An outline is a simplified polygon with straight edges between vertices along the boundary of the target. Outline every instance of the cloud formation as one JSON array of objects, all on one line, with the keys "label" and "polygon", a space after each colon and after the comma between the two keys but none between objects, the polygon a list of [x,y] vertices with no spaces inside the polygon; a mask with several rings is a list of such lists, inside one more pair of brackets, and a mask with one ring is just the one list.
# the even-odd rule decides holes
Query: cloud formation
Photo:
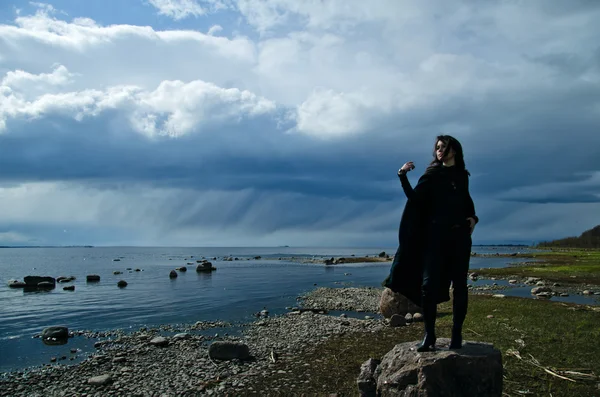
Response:
[{"label": "cloud formation", "polygon": [[83,15],[41,3],[13,15],[13,22],[0,24],[0,177],[3,214],[0,233],[6,241],[36,241],[55,244],[242,245],[394,245],[399,217],[404,201],[395,173],[405,161],[416,161],[418,169],[411,176],[413,183],[429,161],[435,135],[452,133],[464,144],[472,191],[481,220],[474,242],[528,241],[575,235],[600,222],[589,214],[600,213],[600,161],[597,150],[600,109],[600,48],[597,43],[600,6],[592,2],[549,3],[544,1],[460,4],[437,1],[414,4],[385,0],[369,2],[346,0],[292,2],[281,0],[140,0],[144,14],[125,11],[116,24],[116,16],[95,10]]}]

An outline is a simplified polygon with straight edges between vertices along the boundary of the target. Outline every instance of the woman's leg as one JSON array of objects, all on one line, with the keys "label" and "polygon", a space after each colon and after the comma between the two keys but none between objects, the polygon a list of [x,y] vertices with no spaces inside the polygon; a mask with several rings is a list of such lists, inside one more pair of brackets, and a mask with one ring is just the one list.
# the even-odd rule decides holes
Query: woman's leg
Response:
[{"label": "woman's leg", "polygon": [[452,257],[452,262],[450,265],[450,275],[453,287],[453,320],[452,335],[450,349],[457,349],[462,347],[462,327],[467,313],[468,303],[468,297],[467,278],[470,259],[471,243],[471,239],[470,235],[465,236],[457,233],[457,238],[454,245],[454,251]]},{"label": "woman's leg", "polygon": [[424,352],[434,349],[436,340],[435,331],[435,326],[437,311],[437,293],[441,279],[441,269],[443,258],[443,253],[441,249],[440,239],[436,236],[431,236],[428,242],[424,260],[422,291],[422,305],[425,329],[425,335],[423,341],[416,351]]}]

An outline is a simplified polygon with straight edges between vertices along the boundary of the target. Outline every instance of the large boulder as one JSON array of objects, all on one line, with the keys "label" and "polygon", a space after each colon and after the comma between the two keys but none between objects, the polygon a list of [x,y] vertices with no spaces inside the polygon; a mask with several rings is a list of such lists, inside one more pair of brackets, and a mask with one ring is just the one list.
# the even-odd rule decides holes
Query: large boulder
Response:
[{"label": "large boulder", "polygon": [[213,263],[206,261],[201,262],[203,263],[198,264],[197,268],[196,266],[196,271],[199,272],[211,272],[217,269],[211,264]]},{"label": "large boulder", "polygon": [[43,330],[41,334],[42,339],[68,339],[69,335],[68,328],[63,326],[51,326],[53,327],[48,327]]},{"label": "large boulder", "polygon": [[[26,276],[24,278],[25,288],[30,289],[39,289],[37,288],[46,289],[51,289],[55,288],[56,282],[55,278],[47,276]],[[41,286],[40,283],[44,283]]]},{"label": "large boulder", "polygon": [[385,288],[380,299],[380,313],[386,318],[391,318],[395,314],[404,316],[408,313],[412,313],[421,312],[421,308],[404,296],[402,294],[393,292],[390,288]]},{"label": "large boulder", "polygon": [[491,344],[478,342],[466,342],[460,350],[448,350],[450,340],[445,337],[436,341],[437,350],[423,353],[416,352],[419,341],[398,344],[383,357],[379,365],[373,360],[366,362],[361,369],[361,374],[357,382],[361,396],[445,397],[456,396],[493,397],[502,395],[503,370],[501,352]]}]

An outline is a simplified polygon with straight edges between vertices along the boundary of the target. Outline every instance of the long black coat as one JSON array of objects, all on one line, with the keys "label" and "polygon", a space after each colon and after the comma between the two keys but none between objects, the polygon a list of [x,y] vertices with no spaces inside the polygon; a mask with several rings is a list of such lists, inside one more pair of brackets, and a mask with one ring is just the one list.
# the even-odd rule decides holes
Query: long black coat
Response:
[{"label": "long black coat", "polygon": [[[403,212],[399,229],[399,246],[396,253],[388,276],[381,285],[405,296],[417,305],[421,306],[424,253],[427,248],[428,227],[431,220],[428,215],[430,210],[428,198],[436,194],[441,194],[439,180],[441,172],[441,166],[431,166],[419,180],[413,191],[406,175],[399,176],[401,183],[408,199]],[[464,171],[464,176],[459,183],[462,191],[466,192],[465,196],[467,212],[467,216],[471,216],[478,221],[472,200],[468,191],[468,172]],[[439,289],[436,294],[438,304],[450,300],[449,291],[451,281],[444,272]]]}]

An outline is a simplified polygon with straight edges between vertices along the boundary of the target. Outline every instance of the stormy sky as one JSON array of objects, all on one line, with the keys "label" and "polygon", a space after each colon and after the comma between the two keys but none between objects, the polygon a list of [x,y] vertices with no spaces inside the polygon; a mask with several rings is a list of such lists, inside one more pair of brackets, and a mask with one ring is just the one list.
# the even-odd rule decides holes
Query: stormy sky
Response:
[{"label": "stormy sky", "polygon": [[395,172],[405,161],[415,161],[417,169],[409,174],[413,185],[430,161],[436,134],[453,134],[464,147],[472,194],[480,221],[473,236],[474,244],[525,243],[576,235],[600,223],[600,24],[600,1],[511,0],[491,2],[429,0],[409,3],[395,0],[57,0],[44,3],[6,0],[0,2],[0,245],[301,246],[394,246],[405,199]]}]

